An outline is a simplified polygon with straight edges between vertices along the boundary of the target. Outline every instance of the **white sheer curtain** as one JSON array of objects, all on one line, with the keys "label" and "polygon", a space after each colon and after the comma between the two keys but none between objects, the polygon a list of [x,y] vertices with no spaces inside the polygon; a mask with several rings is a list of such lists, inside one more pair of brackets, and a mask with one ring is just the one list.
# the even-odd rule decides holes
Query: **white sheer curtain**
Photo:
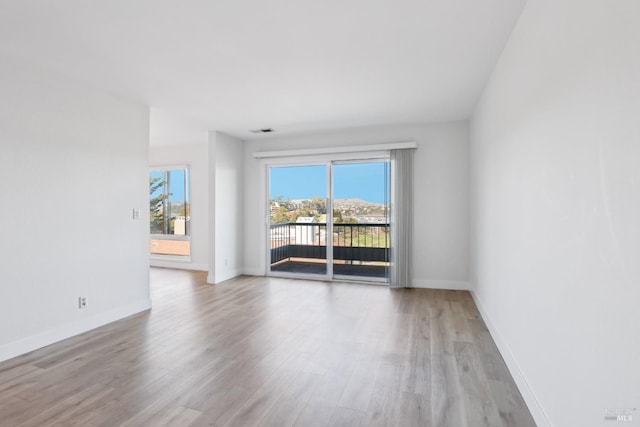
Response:
[{"label": "white sheer curtain", "polygon": [[391,288],[399,288],[410,287],[412,283],[412,271],[411,258],[413,227],[413,165],[414,149],[390,149],[391,169],[391,239],[389,279]]}]

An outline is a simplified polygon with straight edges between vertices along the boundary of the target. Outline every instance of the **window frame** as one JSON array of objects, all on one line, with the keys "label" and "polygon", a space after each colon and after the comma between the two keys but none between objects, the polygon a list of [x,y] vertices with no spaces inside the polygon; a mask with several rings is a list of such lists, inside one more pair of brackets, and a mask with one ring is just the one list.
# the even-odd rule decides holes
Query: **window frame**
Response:
[{"label": "window frame", "polygon": [[[188,234],[181,235],[158,233],[149,233],[149,240],[162,240],[185,241],[191,242],[191,185],[191,166],[188,164],[174,164],[172,165],[156,165],[148,168],[148,179],[151,173],[155,172],[159,172],[163,173],[167,171],[181,170],[185,171],[185,202],[188,204],[190,212],[189,217],[189,221]],[[189,255],[158,254],[149,252],[150,258],[154,259],[184,261],[190,261],[192,253],[191,243],[189,246]]]}]

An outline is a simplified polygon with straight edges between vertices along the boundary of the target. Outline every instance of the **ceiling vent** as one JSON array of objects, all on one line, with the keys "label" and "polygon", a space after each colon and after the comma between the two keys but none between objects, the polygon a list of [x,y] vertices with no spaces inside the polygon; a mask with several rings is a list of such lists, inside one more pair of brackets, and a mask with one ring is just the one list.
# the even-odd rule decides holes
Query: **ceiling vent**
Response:
[{"label": "ceiling vent", "polygon": [[251,133],[260,134],[270,133],[274,132],[274,129],[270,128],[261,128],[263,129],[258,129],[250,130]]}]

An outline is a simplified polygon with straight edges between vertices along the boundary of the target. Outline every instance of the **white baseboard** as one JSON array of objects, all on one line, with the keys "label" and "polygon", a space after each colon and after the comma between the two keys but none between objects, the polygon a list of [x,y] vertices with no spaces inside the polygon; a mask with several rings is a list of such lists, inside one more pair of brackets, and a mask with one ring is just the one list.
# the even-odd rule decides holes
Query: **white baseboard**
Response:
[{"label": "white baseboard", "polygon": [[470,286],[469,282],[463,281],[436,280],[435,280],[412,280],[412,288],[442,289],[449,290],[463,290],[468,291],[470,290]]},{"label": "white baseboard", "polygon": [[210,274],[207,277],[207,283],[212,284],[217,284],[234,278],[243,273],[240,269],[233,269],[231,270],[225,271],[224,274],[221,274],[220,277],[214,277],[214,275]]},{"label": "white baseboard", "polygon": [[245,275],[256,276],[265,276],[265,272],[264,269],[256,268],[245,268],[242,273]]},{"label": "white baseboard", "polygon": [[208,271],[209,267],[208,264],[205,264],[193,263],[187,268],[191,270],[202,271]]},{"label": "white baseboard", "polygon": [[0,362],[4,361],[74,336],[146,310],[151,309],[151,303],[150,299],[145,299],[133,304],[118,308],[83,319],[34,335],[29,336],[13,342],[0,346]]},{"label": "white baseboard", "polygon": [[[469,282],[463,281],[434,280],[413,280],[412,287],[417,288],[437,289],[456,290],[470,290],[470,286]],[[265,276],[264,270],[259,268],[245,268],[241,273],[245,275],[256,276]],[[212,281],[208,279],[209,284],[214,282]]]},{"label": "white baseboard", "polygon": [[475,292],[471,290],[472,297],[482,317],[512,376],[537,425],[551,427],[552,425],[543,409],[530,385],[506,342],[503,338],[484,305]]},{"label": "white baseboard", "polygon": [[214,277],[211,275],[207,275],[207,283],[211,284],[218,283],[236,277],[240,275],[259,276],[265,276],[264,270],[257,268],[245,268],[243,269],[233,270],[233,274],[223,280],[219,280],[216,282]]},{"label": "white baseboard", "polygon": [[164,260],[154,259],[150,259],[150,267],[157,267],[177,269],[182,269],[200,271],[208,271],[208,265],[206,264],[193,263],[189,262],[178,261]]}]

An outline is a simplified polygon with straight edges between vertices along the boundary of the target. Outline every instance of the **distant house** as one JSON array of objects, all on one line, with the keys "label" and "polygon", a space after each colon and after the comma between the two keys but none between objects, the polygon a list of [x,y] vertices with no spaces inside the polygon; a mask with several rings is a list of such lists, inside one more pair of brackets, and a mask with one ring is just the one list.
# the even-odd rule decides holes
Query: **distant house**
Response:
[{"label": "distant house", "polygon": [[[311,226],[305,225],[294,225],[295,244],[300,245],[312,245],[317,242],[318,242],[320,234],[320,226],[318,225]],[[310,224],[315,223],[314,217],[298,217],[295,224]]]},{"label": "distant house", "polygon": [[314,217],[298,217],[296,221],[296,223],[311,223],[315,222],[314,219]]}]

